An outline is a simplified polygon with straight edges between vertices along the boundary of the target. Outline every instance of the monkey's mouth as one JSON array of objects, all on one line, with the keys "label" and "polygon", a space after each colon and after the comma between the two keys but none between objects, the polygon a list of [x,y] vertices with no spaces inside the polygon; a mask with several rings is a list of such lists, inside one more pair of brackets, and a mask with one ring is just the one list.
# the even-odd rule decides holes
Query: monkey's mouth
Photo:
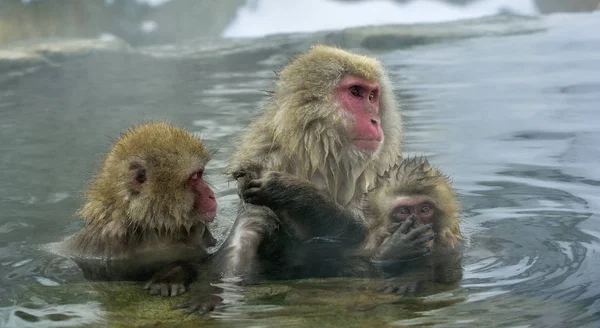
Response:
[{"label": "monkey's mouth", "polygon": [[358,139],[354,139],[354,145],[361,150],[370,151],[374,152],[374,151],[378,150],[382,140],[381,138],[362,138]]},{"label": "monkey's mouth", "polygon": [[204,223],[209,223],[213,222],[216,217],[216,211],[214,212],[207,212],[199,213],[199,221],[203,222]]},{"label": "monkey's mouth", "polygon": [[215,202],[214,205],[213,205],[208,208],[201,211],[197,211],[198,220],[204,223],[208,223],[213,222],[216,217],[217,209],[217,205]]}]

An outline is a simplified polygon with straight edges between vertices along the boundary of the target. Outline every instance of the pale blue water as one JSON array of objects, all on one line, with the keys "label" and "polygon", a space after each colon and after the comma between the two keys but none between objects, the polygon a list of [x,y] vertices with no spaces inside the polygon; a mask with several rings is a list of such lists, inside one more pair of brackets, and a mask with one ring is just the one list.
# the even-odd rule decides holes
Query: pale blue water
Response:
[{"label": "pale blue water", "polygon": [[[469,241],[465,262],[465,279],[453,295],[464,296],[465,301],[426,313],[420,318],[395,324],[423,323],[443,327],[597,327],[600,323],[600,221],[599,214],[600,157],[600,14],[556,15],[539,21],[544,31],[515,35],[449,39],[441,38],[423,45],[376,51],[358,48],[381,58],[388,69],[400,99],[406,124],[406,153],[428,155],[433,162],[452,176],[464,209],[463,230]],[[39,313],[59,313],[65,308],[80,313],[81,318],[63,321],[60,326],[77,326],[93,321],[98,304],[60,294],[50,298],[31,293],[35,285],[57,286],[84,281],[79,270],[66,260],[43,254],[37,246],[59,240],[80,227],[71,216],[81,203],[80,191],[114,138],[131,124],[148,119],[164,119],[203,135],[211,147],[218,150],[207,171],[219,198],[219,217],[212,228],[221,239],[233,221],[238,196],[220,173],[231,150],[231,142],[257,113],[273,81],[274,73],[295,53],[306,50],[314,35],[295,35],[215,45],[213,51],[190,43],[183,47],[138,49],[131,52],[91,53],[80,57],[54,58],[54,64],[16,66],[5,59],[0,69],[0,326],[48,326],[52,323]],[[24,321],[17,310],[38,316],[39,322]],[[410,33],[429,34],[427,27]]]}]

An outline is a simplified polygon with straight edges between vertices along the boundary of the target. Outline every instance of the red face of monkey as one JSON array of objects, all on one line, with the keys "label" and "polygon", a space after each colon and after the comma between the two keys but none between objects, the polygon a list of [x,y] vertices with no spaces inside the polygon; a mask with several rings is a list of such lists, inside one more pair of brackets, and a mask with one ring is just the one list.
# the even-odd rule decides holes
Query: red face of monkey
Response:
[{"label": "red face of monkey", "polygon": [[403,197],[399,199],[394,203],[392,212],[391,213],[392,217],[397,221],[402,221],[413,215],[415,218],[415,225],[420,226],[429,223],[435,212],[435,203],[427,197]]},{"label": "red face of monkey", "polygon": [[380,88],[378,83],[370,81],[354,76],[346,76],[340,82],[335,91],[335,96],[336,100],[344,111],[352,116],[353,120],[353,124],[350,131],[354,146],[360,151],[372,154],[378,150],[383,140],[383,133],[380,122],[379,107]]},{"label": "red face of monkey", "polygon": [[194,208],[203,222],[212,222],[216,215],[217,205],[214,193],[203,179],[204,170],[202,169],[193,173],[192,173],[188,179],[188,184],[192,191],[195,195],[194,200]]},{"label": "red face of monkey", "polygon": [[[435,219],[436,207],[433,200],[426,196],[412,196],[410,197],[401,197],[393,204],[390,219],[395,222],[403,221],[409,218],[413,219],[412,229],[430,223],[435,224]],[[429,244],[430,248],[433,244],[433,239]]]},{"label": "red face of monkey", "polygon": [[[215,195],[203,178],[204,169],[200,168],[195,170],[189,174],[185,185],[185,193],[193,193],[193,210],[199,220],[205,223],[212,222],[216,216],[217,206]],[[152,166],[148,169],[140,163],[135,162],[130,164],[129,168],[133,175],[133,180],[130,186],[139,193],[144,189],[151,194],[158,194],[166,192],[157,190],[145,186],[148,184],[147,180],[151,180],[154,184],[161,184],[156,181],[167,181],[179,189],[181,185],[177,183],[178,175],[173,170],[161,171]],[[168,203],[169,206],[184,206],[182,207],[192,206],[192,204],[178,203],[181,200],[175,200],[171,199]],[[162,175],[160,180],[154,175]],[[200,160],[204,166],[204,160]],[[174,163],[169,165],[175,167]]]}]

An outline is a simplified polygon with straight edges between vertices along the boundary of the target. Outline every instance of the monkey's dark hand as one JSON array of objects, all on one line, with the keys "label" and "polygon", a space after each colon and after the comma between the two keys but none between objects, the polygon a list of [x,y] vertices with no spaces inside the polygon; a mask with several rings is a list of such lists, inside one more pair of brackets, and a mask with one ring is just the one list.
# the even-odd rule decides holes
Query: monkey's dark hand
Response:
[{"label": "monkey's dark hand", "polygon": [[234,179],[239,181],[240,179],[249,180],[257,179],[262,171],[262,167],[258,165],[254,164],[250,164],[248,165],[240,166],[231,173],[231,177]]},{"label": "monkey's dark hand", "polygon": [[432,227],[431,223],[411,229],[415,217],[409,217],[401,223],[395,232],[382,243],[377,252],[374,258],[375,261],[381,260],[386,261],[405,261],[417,259],[428,254],[433,250],[426,244],[435,238],[435,234],[428,232]]},{"label": "monkey's dark hand", "polygon": [[[300,178],[286,172],[276,171],[268,171],[261,178],[250,181],[247,189],[243,191],[241,197],[246,203],[269,207],[278,217],[278,219],[289,220],[286,226],[290,233],[302,240],[312,237],[334,237],[353,244],[363,240],[366,233],[366,229],[361,218],[355,218],[354,214],[344,208],[318,190],[316,186],[306,179]],[[322,224],[325,217],[328,224]]]},{"label": "monkey's dark hand", "polygon": [[243,193],[248,187],[249,182],[258,178],[260,171],[253,168],[240,168],[231,173],[231,177],[237,181],[238,187],[238,194],[241,198]]},{"label": "monkey's dark hand", "polygon": [[[279,206],[287,204],[291,201],[290,197],[285,195],[296,194],[300,194],[302,191],[313,187],[310,183],[285,172],[273,171],[268,171],[260,179],[256,179],[249,182],[246,189],[242,193],[242,198],[245,202],[257,205],[266,206]],[[302,203],[299,199],[298,203]]]},{"label": "monkey's dark hand", "polygon": [[422,286],[424,282],[418,279],[414,279],[414,277],[409,277],[402,276],[389,279],[376,289],[377,292],[388,294],[394,294],[402,296],[412,296],[419,291]]},{"label": "monkey's dark hand", "polygon": [[220,296],[212,294],[208,294],[201,297],[196,297],[188,302],[175,305],[173,309],[183,309],[184,314],[192,314],[203,315],[212,311],[218,306],[222,304],[223,300]]},{"label": "monkey's dark hand", "polygon": [[192,298],[187,302],[175,305],[173,309],[182,309],[185,315],[192,314],[203,315],[212,311],[218,306],[223,305],[223,298],[215,294],[224,291],[220,288],[215,286],[202,284],[200,285],[196,285],[194,289]]},{"label": "monkey's dark hand", "polygon": [[195,271],[192,265],[189,265],[185,263],[174,263],[153,275],[151,279],[144,287],[150,295],[159,295],[164,297],[181,295],[186,292],[188,286],[194,279],[195,275]]}]

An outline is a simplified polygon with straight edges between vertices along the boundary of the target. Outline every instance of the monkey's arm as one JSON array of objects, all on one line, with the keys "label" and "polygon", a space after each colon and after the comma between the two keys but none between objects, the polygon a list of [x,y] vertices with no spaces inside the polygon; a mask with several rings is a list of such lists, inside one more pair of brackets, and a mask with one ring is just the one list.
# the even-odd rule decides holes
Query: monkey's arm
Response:
[{"label": "monkey's arm", "polygon": [[308,237],[336,237],[346,241],[359,242],[363,240],[366,233],[366,228],[360,219],[355,217],[351,212],[343,208],[320,193],[313,184],[308,181],[283,172],[271,171],[264,174],[262,178],[252,180],[246,184],[246,189],[242,191],[242,197],[245,202],[270,207],[281,219],[292,218],[290,224],[297,227],[299,225]]},{"label": "monkey's arm", "polygon": [[462,252],[460,249],[447,247],[436,247],[431,254],[419,260],[401,263],[396,263],[385,268],[383,274],[388,277],[384,283],[378,289],[379,292],[396,294],[406,296],[422,292],[428,288],[434,288],[437,292],[441,289],[453,288],[457,286],[462,279],[463,275],[462,260]]},{"label": "monkey's arm", "polygon": [[435,249],[433,253],[433,280],[438,283],[449,284],[453,284],[459,282],[463,277],[463,269],[462,265],[463,253],[463,243],[459,243],[454,247],[441,246]]}]

